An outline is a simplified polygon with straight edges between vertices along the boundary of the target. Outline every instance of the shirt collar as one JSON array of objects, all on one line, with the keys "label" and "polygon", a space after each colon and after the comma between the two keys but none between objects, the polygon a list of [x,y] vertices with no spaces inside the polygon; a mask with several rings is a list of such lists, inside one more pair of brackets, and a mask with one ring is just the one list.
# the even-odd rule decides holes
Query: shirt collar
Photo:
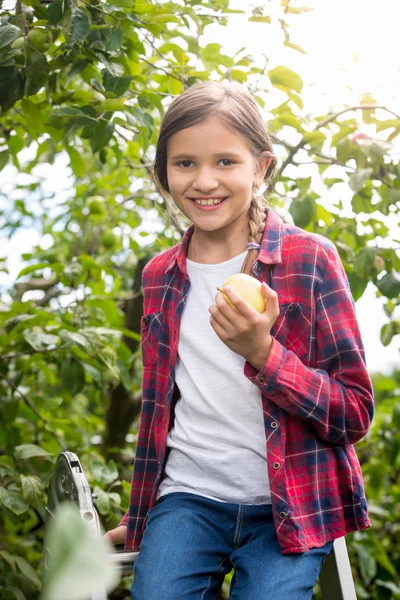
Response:
[{"label": "shirt collar", "polygon": [[[282,262],[282,249],[283,223],[282,219],[270,208],[267,209],[267,215],[266,224],[259,253],[256,259],[266,264],[276,264]],[[189,243],[194,231],[194,227],[192,224],[186,231],[180,243],[176,246],[176,250],[166,270],[168,273],[176,264],[182,273],[186,274],[186,259]]]}]

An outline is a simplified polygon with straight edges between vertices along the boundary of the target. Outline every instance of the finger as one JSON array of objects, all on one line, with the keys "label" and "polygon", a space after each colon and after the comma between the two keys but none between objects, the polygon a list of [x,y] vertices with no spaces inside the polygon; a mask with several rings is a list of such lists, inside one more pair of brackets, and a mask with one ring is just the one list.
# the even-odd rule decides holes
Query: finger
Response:
[{"label": "finger", "polygon": [[225,330],[211,314],[210,319],[210,323],[213,329],[220,339],[223,341],[227,338],[227,335]]},{"label": "finger", "polygon": [[264,313],[277,317],[279,314],[279,302],[277,293],[264,282],[262,284],[262,289],[266,302],[266,307]]},{"label": "finger", "polygon": [[[210,314],[215,322],[227,333],[233,328],[232,324],[229,320],[223,313],[218,306],[212,305],[209,309]],[[225,300],[222,301],[226,304]]]},{"label": "finger", "polygon": [[232,308],[226,300],[225,303],[231,312],[226,309],[224,313],[227,317],[232,316],[233,319],[237,318],[237,312],[241,316],[248,320],[253,317],[254,317],[255,313],[258,314],[256,310],[247,302],[242,298],[229,286],[224,288],[224,292],[229,299],[232,304],[234,308]]}]

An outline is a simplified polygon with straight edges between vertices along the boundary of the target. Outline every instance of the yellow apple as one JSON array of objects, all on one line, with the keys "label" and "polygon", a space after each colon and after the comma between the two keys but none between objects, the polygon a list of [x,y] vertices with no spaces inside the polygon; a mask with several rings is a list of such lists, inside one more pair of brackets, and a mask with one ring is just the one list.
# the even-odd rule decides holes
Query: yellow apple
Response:
[{"label": "yellow apple", "polygon": [[[231,276],[224,282],[223,287],[229,286],[244,300],[251,305],[254,309],[260,313],[264,312],[266,305],[265,298],[262,289],[261,282],[253,277],[244,273],[239,273]],[[227,302],[234,308],[233,305],[227,296],[222,290],[224,289],[216,288],[223,293]]]}]

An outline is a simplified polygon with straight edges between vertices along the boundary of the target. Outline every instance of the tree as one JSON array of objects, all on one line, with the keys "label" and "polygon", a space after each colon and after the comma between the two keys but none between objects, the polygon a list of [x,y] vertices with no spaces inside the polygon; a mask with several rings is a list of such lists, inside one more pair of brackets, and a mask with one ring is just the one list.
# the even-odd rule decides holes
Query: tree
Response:
[{"label": "tree", "polygon": [[[141,364],[140,360],[141,270],[152,254],[177,242],[185,226],[184,220],[168,221],[163,201],[154,190],[149,177],[158,125],[171,98],[196,81],[212,78],[242,81],[252,89],[276,138],[286,151],[269,202],[306,230],[323,233],[336,243],[357,300],[370,280],[386,299],[385,310],[390,320],[381,333],[384,345],[400,332],[400,322],[396,314],[400,289],[398,248],[386,243],[389,214],[399,220],[400,168],[390,148],[400,133],[400,116],[389,107],[377,107],[371,95],[362,97],[359,105],[326,115],[304,115],[301,76],[284,65],[261,65],[242,48],[233,58],[224,54],[219,43],[202,44],[202,33],[210,23],[225,25],[230,13],[229,0],[179,1],[114,0],[111,4],[93,0],[18,1],[8,10],[9,0],[2,0],[0,36],[0,169],[16,169],[20,175],[5,201],[0,223],[3,232],[10,237],[25,228],[37,228],[42,240],[31,253],[23,255],[26,265],[2,296],[0,307],[0,512],[0,589],[11,598],[34,598],[40,583],[30,564],[39,565],[45,495],[57,452],[66,447],[78,453],[98,496],[97,505],[105,525],[114,524],[120,510],[127,507],[133,444],[125,445],[128,432],[134,432],[140,405]],[[54,172],[66,168],[71,176],[68,192],[48,194],[40,169],[49,164]],[[290,19],[305,10],[283,0],[279,17],[283,44],[296,52],[303,50],[290,39]],[[345,212],[340,201],[327,206],[323,195],[336,185],[351,191],[351,214]],[[264,8],[254,8],[250,19],[267,28],[272,20]],[[281,101],[276,107],[268,104],[268,89],[280,89]],[[316,164],[320,177],[318,188],[303,163]],[[368,137],[359,132],[362,121],[376,131]],[[95,437],[101,431],[101,449]]]}]

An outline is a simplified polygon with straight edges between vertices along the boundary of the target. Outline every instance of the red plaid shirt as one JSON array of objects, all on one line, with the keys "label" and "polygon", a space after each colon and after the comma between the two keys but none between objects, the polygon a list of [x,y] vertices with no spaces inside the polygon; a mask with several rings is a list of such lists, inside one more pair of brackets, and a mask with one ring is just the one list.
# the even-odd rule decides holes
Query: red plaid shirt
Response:
[{"label": "red plaid shirt", "polygon": [[[324,238],[284,223],[273,211],[269,210],[261,248],[253,267],[254,276],[270,285],[278,294],[280,314],[272,329],[273,347],[267,362],[259,373],[246,361],[243,374],[261,389],[266,439],[266,451],[275,525],[282,553],[301,553],[354,530],[370,527],[360,465],[353,445],[368,433],[373,415],[372,387],[365,365],[363,349],[353,303],[346,276],[334,245]],[[175,403],[179,394],[174,378],[181,318],[190,286],[186,270],[186,256],[193,225],[185,233],[181,243],[152,259],[143,270],[144,314],[142,319],[143,397],[137,448],[133,472],[129,510],[120,523],[127,525],[126,549],[139,550],[148,511],[153,506],[165,463],[167,434],[173,423]]]}]

